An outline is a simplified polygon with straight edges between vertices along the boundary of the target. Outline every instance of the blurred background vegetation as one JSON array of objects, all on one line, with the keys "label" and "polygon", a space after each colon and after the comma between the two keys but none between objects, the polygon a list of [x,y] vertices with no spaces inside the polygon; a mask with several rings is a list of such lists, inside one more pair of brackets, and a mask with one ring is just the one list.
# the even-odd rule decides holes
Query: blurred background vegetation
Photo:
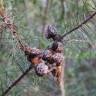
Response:
[{"label": "blurred background vegetation", "polygon": [[[57,29],[57,32],[63,34],[68,31],[75,27],[96,11],[96,0],[3,0],[6,12],[6,13],[10,18],[11,22],[15,22],[13,23],[16,24],[17,28],[16,29],[17,33],[21,35],[22,41],[27,43],[30,46],[36,46],[40,48],[44,48],[48,46],[51,42],[51,41],[46,40],[44,37],[44,32],[47,24],[55,24]],[[65,74],[64,78],[65,82],[65,96],[96,96],[96,44],[96,16],[93,18],[87,23],[80,28],[64,38],[64,46],[65,66]],[[0,94],[2,94],[6,89],[22,72],[28,68],[29,64],[29,63],[26,59],[23,52],[22,52],[18,49],[16,47],[17,42],[11,34],[10,34],[8,29],[3,29],[0,33]],[[8,93],[9,95],[7,96],[61,96],[61,94],[60,90],[55,84],[53,79],[48,77],[42,77],[44,78],[37,77],[33,71],[32,71],[27,75]]]}]

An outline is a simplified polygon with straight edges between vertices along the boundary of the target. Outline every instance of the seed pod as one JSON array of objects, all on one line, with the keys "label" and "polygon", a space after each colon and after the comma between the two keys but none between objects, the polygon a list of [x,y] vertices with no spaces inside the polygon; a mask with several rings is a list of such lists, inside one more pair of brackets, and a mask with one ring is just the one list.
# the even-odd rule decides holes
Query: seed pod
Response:
[{"label": "seed pod", "polygon": [[50,64],[53,64],[54,62],[54,61],[52,57],[53,54],[52,51],[51,51],[47,49],[43,51],[42,56],[43,54],[42,59]]},{"label": "seed pod", "polygon": [[[35,61],[37,60],[35,59],[37,56],[38,58],[42,58],[40,57],[41,51],[38,49],[37,48],[31,48],[31,47],[28,47],[26,48],[25,55],[27,55],[27,60],[33,64],[33,62],[32,61],[35,59]],[[32,59],[33,59],[33,60]],[[39,59],[38,59],[39,60]],[[35,63],[36,63],[36,62]]]},{"label": "seed pod", "polygon": [[56,29],[55,26],[51,25],[49,25],[46,31],[45,36],[48,40],[49,39],[54,38],[55,34],[56,35],[55,31],[56,33]]},{"label": "seed pod", "polygon": [[37,75],[42,76],[48,73],[49,71],[49,69],[47,65],[43,62],[41,63],[40,63],[35,66],[35,70]]},{"label": "seed pod", "polygon": [[37,55],[41,54],[41,53],[40,49],[39,49],[35,47],[34,48],[27,46],[25,46],[25,52],[30,54]]},{"label": "seed pod", "polygon": [[63,47],[62,43],[58,42],[54,42],[50,45],[52,46],[49,46],[50,49],[56,52],[62,52],[63,51]]},{"label": "seed pod", "polygon": [[55,53],[52,57],[58,67],[61,63],[62,63],[64,58],[63,54],[59,53]]},{"label": "seed pod", "polygon": [[43,51],[43,59],[46,60],[50,59],[52,56],[52,52],[50,50],[46,49]]},{"label": "seed pod", "polygon": [[31,53],[34,54],[39,55],[41,53],[40,49],[34,47],[34,49],[33,47]]}]

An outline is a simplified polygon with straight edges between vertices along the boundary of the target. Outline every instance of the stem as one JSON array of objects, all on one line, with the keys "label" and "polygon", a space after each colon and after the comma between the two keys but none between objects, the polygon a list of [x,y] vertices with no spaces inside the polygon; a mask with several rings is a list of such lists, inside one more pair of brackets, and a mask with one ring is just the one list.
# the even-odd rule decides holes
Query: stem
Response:
[{"label": "stem", "polygon": [[65,62],[62,62],[62,68],[61,75],[60,88],[61,92],[61,96],[65,96],[65,85],[64,78],[64,74]]},{"label": "stem", "polygon": [[3,18],[4,14],[3,16],[4,10],[4,1],[2,0],[0,0],[0,14]]},{"label": "stem", "polygon": [[29,71],[34,67],[30,66],[29,68],[25,70],[25,72],[14,81],[3,93],[1,96],[5,96],[17,83],[25,76],[27,75]]},{"label": "stem", "polygon": [[62,35],[62,39],[68,35],[76,30],[81,27],[83,27],[81,26],[85,24],[96,15],[96,12],[95,12],[85,20],[79,24],[79,25],[68,32]]},{"label": "stem", "polygon": [[64,0],[60,0],[61,6],[61,11],[60,22],[64,20],[64,10],[65,12],[64,7]]}]

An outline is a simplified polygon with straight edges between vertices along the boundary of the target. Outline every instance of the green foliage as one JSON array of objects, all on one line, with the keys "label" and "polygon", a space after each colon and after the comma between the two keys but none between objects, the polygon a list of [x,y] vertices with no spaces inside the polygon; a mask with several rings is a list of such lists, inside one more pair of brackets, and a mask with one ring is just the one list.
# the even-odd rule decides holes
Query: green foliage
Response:
[{"label": "green foliage", "polygon": [[[77,30],[76,30],[71,34],[68,36],[64,38],[64,46],[65,66],[65,88],[66,96],[96,96],[96,75],[95,77],[96,71],[96,40],[96,15],[94,18]],[[16,30],[17,32],[21,37],[22,41],[30,46],[35,46],[40,48],[44,48],[48,46],[52,41],[47,41],[43,36],[42,28],[43,26],[44,15],[44,11],[46,4],[45,0],[4,0],[4,4],[6,9],[6,13],[10,16],[10,20],[17,26]],[[96,4],[95,0],[64,0],[64,5],[65,6],[61,7],[61,1],[63,0],[49,0],[49,4],[47,17],[46,24],[55,24],[57,27],[57,32],[62,34],[77,26],[81,22],[86,19],[89,15],[96,11]],[[28,68],[29,64],[23,52],[21,51],[16,47],[17,43],[16,39],[13,39],[12,35],[10,34],[9,30],[5,29],[3,29],[0,33],[0,94],[2,94],[2,91],[6,89],[22,72]],[[36,75],[33,70],[28,75],[19,82],[9,93],[9,95],[14,96],[60,96],[61,93],[59,88],[56,85],[54,81],[51,77],[45,77],[41,78],[37,76]],[[63,13],[63,17],[62,19],[62,15]]]}]

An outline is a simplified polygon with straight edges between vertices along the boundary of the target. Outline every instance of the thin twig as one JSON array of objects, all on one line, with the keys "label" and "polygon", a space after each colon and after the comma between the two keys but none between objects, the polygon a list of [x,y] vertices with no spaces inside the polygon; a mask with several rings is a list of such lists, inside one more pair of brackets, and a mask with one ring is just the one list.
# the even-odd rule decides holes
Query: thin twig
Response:
[{"label": "thin twig", "polygon": [[1,96],[6,96],[7,93],[15,86],[16,86],[16,85],[22,78],[28,74],[29,71],[30,73],[30,70],[34,67],[30,66],[27,70],[26,68],[26,71],[15,80],[3,93]]},{"label": "thin twig", "polygon": [[62,35],[62,39],[68,35],[76,30],[81,27],[83,27],[81,26],[85,24],[96,15],[96,12],[95,12],[85,20],[79,24],[79,25],[68,32]]}]

